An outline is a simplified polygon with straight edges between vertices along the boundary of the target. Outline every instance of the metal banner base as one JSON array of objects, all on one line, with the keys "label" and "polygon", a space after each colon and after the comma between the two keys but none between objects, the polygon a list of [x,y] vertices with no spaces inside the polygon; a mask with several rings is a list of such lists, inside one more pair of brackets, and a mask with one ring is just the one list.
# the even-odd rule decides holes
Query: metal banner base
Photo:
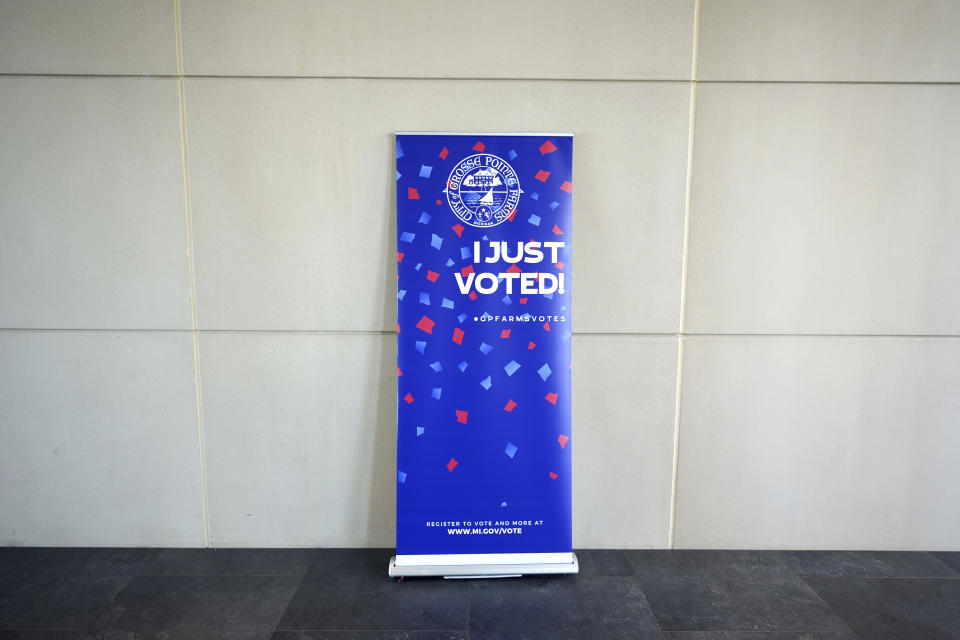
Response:
[{"label": "metal banner base", "polygon": [[[486,554],[495,562],[463,564],[452,564],[459,556],[449,555],[437,558],[440,562],[425,564],[409,561],[410,556],[404,557],[393,556],[389,561],[388,573],[389,577],[416,577],[441,576],[448,579],[459,578],[483,578],[518,577],[522,575],[545,574],[578,574],[579,564],[575,553],[565,554]],[[552,556],[549,562],[535,562],[525,556]],[[510,556],[517,556],[516,561],[512,562]]]}]

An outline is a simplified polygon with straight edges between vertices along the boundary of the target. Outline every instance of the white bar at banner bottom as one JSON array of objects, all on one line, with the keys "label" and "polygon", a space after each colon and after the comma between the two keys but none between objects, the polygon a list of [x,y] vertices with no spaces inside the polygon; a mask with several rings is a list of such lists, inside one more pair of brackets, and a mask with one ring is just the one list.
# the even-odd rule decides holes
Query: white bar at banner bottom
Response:
[{"label": "white bar at banner bottom", "polygon": [[572,552],[557,553],[461,554],[396,555],[390,560],[388,573],[391,577],[420,576],[466,577],[530,575],[535,574],[576,574],[580,571],[576,554]]}]

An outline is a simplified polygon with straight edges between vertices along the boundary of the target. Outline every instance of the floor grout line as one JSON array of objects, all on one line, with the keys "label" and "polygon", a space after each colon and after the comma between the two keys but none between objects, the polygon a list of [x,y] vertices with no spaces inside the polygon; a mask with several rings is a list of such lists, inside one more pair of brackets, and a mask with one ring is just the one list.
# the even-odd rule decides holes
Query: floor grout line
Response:
[{"label": "floor grout line", "polygon": [[180,0],[173,0],[175,25],[180,128],[185,210],[188,269],[191,309],[194,367],[194,376],[197,412],[197,430],[201,488],[201,499],[204,547],[210,548],[210,534],[207,484],[205,438],[202,387],[200,368],[199,326],[197,305],[195,260],[189,172],[187,126],[186,119],[183,66],[182,36]]}]

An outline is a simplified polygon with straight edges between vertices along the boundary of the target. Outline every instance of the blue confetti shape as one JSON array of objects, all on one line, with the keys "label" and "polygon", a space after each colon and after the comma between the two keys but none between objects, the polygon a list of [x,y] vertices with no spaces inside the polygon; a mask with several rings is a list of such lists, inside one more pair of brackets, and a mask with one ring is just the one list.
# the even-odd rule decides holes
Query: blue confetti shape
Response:
[{"label": "blue confetti shape", "polygon": [[461,323],[462,323],[467,319],[468,315],[466,314],[460,314],[458,317],[458,322]]},{"label": "blue confetti shape", "polygon": [[401,145],[399,141],[397,141],[396,144],[396,158],[398,159],[403,157],[404,156],[404,152]]},{"label": "blue confetti shape", "polygon": [[553,202],[551,202],[549,206],[551,210],[555,210],[559,205],[559,203],[555,201]]},{"label": "blue confetti shape", "polygon": [[516,151],[512,149],[508,150],[508,154],[511,160],[515,159],[518,155]]},{"label": "blue confetti shape", "polygon": [[420,216],[418,222],[425,225],[429,223],[431,219],[431,215],[424,211],[423,211]]},{"label": "blue confetti shape", "polygon": [[424,427],[418,426],[416,428],[416,434],[418,437],[422,435],[425,431]]},{"label": "blue confetti shape", "polygon": [[505,305],[509,306],[512,302],[512,300],[509,295],[505,295],[502,299],[502,301]]},{"label": "blue confetti shape", "polygon": [[539,198],[539,194],[536,192],[532,192],[530,195],[531,199],[536,200],[540,199]]},{"label": "blue confetti shape", "polygon": [[398,171],[396,171],[396,180],[398,181],[402,176],[402,174]]},{"label": "blue confetti shape", "polygon": [[504,368],[508,376],[511,376],[522,366],[514,360],[511,360],[508,364],[504,366]]},{"label": "blue confetti shape", "polygon": [[440,362],[439,361],[435,361],[435,362],[429,365],[432,370],[436,372],[441,372],[442,370],[442,366]]},{"label": "blue confetti shape", "polygon": [[528,222],[533,225],[538,226],[540,225],[540,217],[535,214],[530,214],[532,215],[528,218]]},{"label": "blue confetti shape", "polygon": [[468,365],[467,361],[463,361],[458,364],[458,369],[462,372],[463,372],[467,369]]},{"label": "blue confetti shape", "polygon": [[440,400],[442,392],[442,388],[433,388],[431,393],[432,397],[432,398]]},{"label": "blue confetti shape", "polygon": [[400,238],[400,242],[412,243],[415,238],[415,234],[410,232],[402,232]]},{"label": "blue confetti shape", "polygon": [[514,458],[518,450],[517,446],[510,442],[508,442],[505,449],[505,454],[512,459]]},{"label": "blue confetti shape", "polygon": [[439,250],[441,247],[443,242],[443,238],[442,238],[436,234],[432,234],[431,241],[431,246]]},{"label": "blue confetti shape", "polygon": [[427,165],[421,165],[419,173],[419,177],[426,178],[430,178],[432,170],[432,167]]},{"label": "blue confetti shape", "polygon": [[504,508],[508,506],[507,502],[505,501],[504,501],[500,503],[501,508]]},{"label": "blue confetti shape", "polygon": [[492,386],[492,377],[488,375],[485,379],[480,382],[480,384],[484,389],[489,390]]},{"label": "blue confetti shape", "polygon": [[421,353],[425,353],[426,342],[424,341],[416,341],[415,344],[416,349]]},{"label": "blue confetti shape", "polygon": [[465,260],[472,257],[472,252],[470,248],[468,247],[461,247],[461,258]]},{"label": "blue confetti shape", "polygon": [[542,367],[537,370],[537,372],[543,381],[545,381],[549,378],[552,373],[552,371],[547,362]]},{"label": "blue confetti shape", "polygon": [[403,300],[407,292],[406,290],[399,290],[397,296],[398,300]]},{"label": "blue confetti shape", "polygon": [[419,300],[420,304],[429,305],[431,304],[429,294],[425,292],[420,292],[419,295]]},{"label": "blue confetti shape", "polygon": [[570,340],[571,336],[572,335],[570,331],[566,331],[563,335],[563,341],[566,342]]},{"label": "blue confetti shape", "polygon": [[484,342],[483,341],[479,347],[479,350],[485,355],[489,354],[493,349],[494,348],[490,345],[489,345]]},{"label": "blue confetti shape", "polygon": [[446,264],[447,267],[453,266],[454,262],[453,260],[448,258],[448,259],[445,264]]},{"label": "blue confetti shape", "polygon": [[453,309],[454,307],[454,303],[453,301],[449,299],[444,297],[441,303],[441,307],[444,308]]},{"label": "blue confetti shape", "polygon": [[398,482],[401,483],[405,483],[405,481],[407,477],[407,473],[406,473],[402,471],[398,471],[397,478],[398,476]]},{"label": "blue confetti shape", "polygon": [[422,266],[422,262],[418,263],[417,263],[414,268],[416,271],[420,271]]}]

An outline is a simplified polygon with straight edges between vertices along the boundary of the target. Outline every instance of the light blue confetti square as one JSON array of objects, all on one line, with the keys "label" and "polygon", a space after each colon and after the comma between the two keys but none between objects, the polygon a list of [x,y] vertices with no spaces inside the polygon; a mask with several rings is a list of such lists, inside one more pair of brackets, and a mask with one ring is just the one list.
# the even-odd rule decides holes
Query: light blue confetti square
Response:
[{"label": "light blue confetti square", "polygon": [[536,200],[540,199],[539,198],[539,194],[536,192],[532,192],[530,195],[531,199]]},{"label": "light blue confetti square", "polygon": [[406,473],[402,471],[398,471],[397,478],[398,476],[398,482],[401,483],[405,483],[405,481],[407,477],[407,473]]},{"label": "light blue confetti square", "polygon": [[559,203],[555,201],[553,202],[551,202],[549,206],[551,210],[555,210],[559,205]]},{"label": "light blue confetti square", "polygon": [[511,360],[508,364],[504,366],[504,368],[508,376],[511,376],[522,366],[514,360]]},{"label": "light blue confetti square", "polygon": [[426,342],[424,341],[416,341],[415,344],[416,349],[421,353],[425,353]]},{"label": "light blue confetti square", "polygon": [[448,259],[445,264],[447,267],[451,267],[454,263],[454,261],[453,260],[448,258]]},{"label": "light blue confetti square", "polygon": [[568,342],[570,340],[571,336],[572,335],[570,331],[566,331],[563,335],[563,340],[564,342]]},{"label": "light blue confetti square", "polygon": [[425,292],[420,292],[419,295],[419,300],[420,304],[429,305],[431,304],[429,294]]},{"label": "light blue confetti square", "polygon": [[508,154],[511,160],[515,159],[518,155],[516,151],[512,149],[508,150]]},{"label": "light blue confetti square", "polygon": [[419,173],[419,177],[426,178],[430,178],[432,170],[432,167],[427,165],[421,165]]},{"label": "light blue confetti square", "polygon": [[487,241],[489,241],[489,239],[487,235],[483,235],[485,236],[482,236],[482,240]]},{"label": "light blue confetti square", "polygon": [[457,365],[459,370],[463,372],[467,369],[468,365],[467,361],[462,361]]},{"label": "light blue confetti square", "polygon": [[460,314],[458,317],[458,322],[461,323],[462,323],[467,319],[468,315],[466,314]]},{"label": "light blue confetti square", "polygon": [[440,400],[442,392],[442,388],[433,388],[431,393],[432,397],[432,398]]},{"label": "light blue confetti square", "polygon": [[418,222],[425,225],[429,223],[431,219],[431,215],[424,211],[423,211],[420,216]]},{"label": "light blue confetti square", "polygon": [[543,381],[545,381],[549,378],[552,373],[552,369],[550,368],[548,363],[545,363],[542,367],[537,370],[537,372]]},{"label": "light blue confetti square", "polygon": [[402,174],[398,171],[396,171],[396,180],[398,181],[402,176]]},{"label": "light blue confetti square", "polygon": [[431,241],[431,246],[434,248],[439,250],[441,247],[443,242],[443,238],[442,238],[436,234],[432,234]]},{"label": "light blue confetti square", "polygon": [[461,258],[465,260],[472,257],[472,252],[470,248],[468,247],[461,247]]},{"label": "light blue confetti square", "polygon": [[403,157],[404,156],[404,152],[401,145],[399,141],[396,141],[396,158],[398,159]]},{"label": "light blue confetti square", "polygon": [[540,217],[535,214],[530,214],[532,215],[528,218],[528,222],[533,225],[538,226],[540,225]]},{"label": "light blue confetti square", "polygon": [[415,234],[410,232],[402,232],[400,238],[400,242],[412,243],[415,238]]},{"label": "light blue confetti square", "polygon": [[423,435],[426,429],[421,426],[417,426],[416,429],[416,434],[418,437]]},{"label": "light blue confetti square", "polygon": [[505,449],[505,454],[512,459],[514,458],[518,450],[517,446],[510,442],[508,442]]},{"label": "light blue confetti square", "polygon": [[442,370],[442,366],[440,362],[439,361],[435,361],[429,365],[431,369],[435,372],[441,372]]},{"label": "light blue confetti square", "polygon": [[453,301],[449,299],[444,297],[442,300],[441,305],[442,308],[453,309],[454,307],[454,303]]},{"label": "light blue confetti square", "polygon": [[422,266],[422,262],[418,263],[414,267],[416,271],[420,271]]},{"label": "light blue confetti square", "polygon": [[493,349],[493,347],[484,342],[483,341],[479,347],[479,350],[485,355],[489,354]]},{"label": "light blue confetti square", "polygon": [[406,290],[399,290],[397,296],[398,300],[403,300],[407,292]]},{"label": "light blue confetti square", "polygon": [[505,295],[502,299],[502,301],[505,305],[509,306],[512,302],[512,300],[509,295]]},{"label": "light blue confetti square", "polygon": [[480,380],[480,384],[484,389],[489,390],[492,386],[492,378],[491,376],[487,376],[486,378],[481,381]]},{"label": "light blue confetti square", "polygon": [[504,501],[500,503],[501,508],[504,508],[508,506],[508,503],[505,501]]},{"label": "light blue confetti square", "polygon": [[544,296],[544,297],[551,300],[553,299],[554,295],[553,293],[546,293],[542,295]]}]

